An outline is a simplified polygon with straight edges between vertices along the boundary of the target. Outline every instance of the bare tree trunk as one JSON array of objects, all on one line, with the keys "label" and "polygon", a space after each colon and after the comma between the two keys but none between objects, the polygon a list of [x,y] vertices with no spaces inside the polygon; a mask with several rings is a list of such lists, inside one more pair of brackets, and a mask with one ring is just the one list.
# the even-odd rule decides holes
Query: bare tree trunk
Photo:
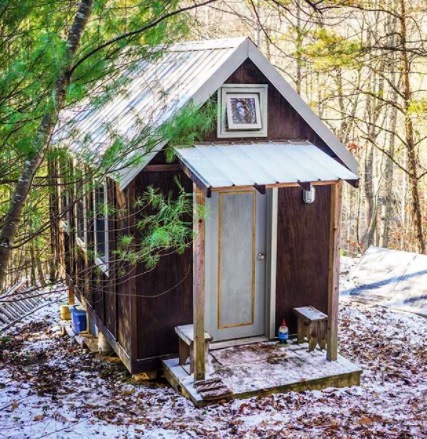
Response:
[{"label": "bare tree trunk", "polygon": [[[367,201],[366,218],[366,230],[363,242],[365,247],[372,245],[377,244],[378,207],[378,189],[375,183],[375,153],[377,140],[382,127],[379,121],[383,108],[382,102],[380,101],[379,97],[383,96],[384,90],[384,77],[378,72],[382,72],[385,66],[385,60],[383,59],[376,65],[375,61],[376,53],[374,52],[372,57],[369,58],[368,65],[372,70],[371,77],[371,85],[372,95],[367,95],[367,110],[366,119],[368,122],[368,141],[371,147],[367,153],[365,164],[365,193]],[[368,41],[375,44],[377,29],[368,29]],[[376,17],[376,24],[380,21]]]},{"label": "bare tree trunk", "polygon": [[[377,220],[377,213],[376,190],[374,183],[374,173],[375,161],[374,163],[375,144],[377,135],[377,131],[375,126],[376,120],[376,101],[373,96],[367,96],[366,113],[366,120],[368,124],[368,136],[364,164],[364,177],[365,207],[365,232],[362,239],[362,245],[366,248],[374,244],[375,235]],[[375,91],[376,75],[373,73],[372,80],[372,90]]]},{"label": "bare tree trunk", "polygon": [[[385,201],[382,215],[383,221],[383,227],[381,235],[380,246],[388,248],[392,221],[391,223],[394,212],[394,206],[395,206],[393,193],[394,173],[393,162],[389,157],[385,157],[386,165],[385,163],[384,182],[384,199]],[[396,137],[395,133],[397,126],[397,108],[391,108],[390,123],[390,130],[388,152],[391,156],[394,156],[395,150],[395,141]],[[395,93],[393,97],[397,99],[397,95]]]},{"label": "bare tree trunk", "polygon": [[[341,115],[341,124],[339,130],[339,138],[342,143],[347,143],[354,126],[356,116],[358,109],[360,94],[357,94],[351,104],[351,107],[349,104],[345,105],[344,101],[341,97],[342,102],[339,103]],[[360,91],[360,87],[362,75],[362,69],[359,69],[357,79],[355,82],[355,89]],[[341,93],[344,93],[344,88],[342,82],[342,73],[340,73],[339,81],[340,85]]]},{"label": "bare tree trunk", "polygon": [[[384,205],[382,211],[382,228],[380,240],[380,246],[384,247],[388,247],[390,243],[390,233],[392,229],[392,219],[395,214],[396,205],[396,201],[394,193],[394,164],[390,157],[394,157],[395,153],[397,126],[398,111],[396,107],[391,105],[388,129],[388,133],[386,139],[389,156],[385,156],[384,187],[383,191],[384,195]],[[388,55],[387,67],[387,71],[384,73],[389,75],[389,80],[392,87],[390,88],[389,97],[390,102],[398,102],[398,95],[397,90],[399,87],[400,78],[396,74],[396,56],[394,52]],[[398,43],[394,29],[399,25],[395,16],[389,15],[386,21],[386,30],[389,35],[388,40],[388,44],[392,47],[397,45]],[[388,7],[393,7],[395,0],[389,0]]]},{"label": "bare tree trunk", "polygon": [[56,280],[61,262],[60,257],[60,241],[59,218],[60,212],[58,187],[58,170],[57,159],[48,156],[48,171],[49,193],[49,207],[50,229],[50,239],[52,259],[49,272],[50,281],[53,282]]},{"label": "bare tree trunk", "polygon": [[[390,157],[385,156],[384,185],[384,204],[382,213],[383,225],[380,242],[380,246],[385,247],[389,247],[390,238],[390,234],[392,227],[392,219],[395,214],[396,205],[394,191],[395,184],[394,179],[395,178],[393,161],[389,158],[395,155],[397,120],[397,108],[393,106],[390,110],[389,127],[388,126],[389,133],[385,136],[388,141],[388,153]],[[398,98],[397,92],[393,89],[390,95],[390,100],[396,102]],[[395,83],[394,73],[392,73],[390,80],[397,86]]]},{"label": "bare tree trunk", "polygon": [[302,56],[301,52],[303,39],[301,27],[301,6],[299,0],[296,0],[296,42],[295,40],[296,48],[296,80],[295,84],[297,93],[301,95],[302,77]]},{"label": "bare tree trunk", "polygon": [[8,263],[10,259],[13,247],[13,241],[29,191],[30,191],[33,179],[43,160],[46,148],[48,144],[58,117],[59,111],[64,107],[66,91],[70,81],[69,71],[74,57],[79,46],[82,35],[92,10],[93,0],[82,0],[80,3],[67,38],[68,56],[66,67],[59,75],[56,82],[54,100],[51,105],[51,109],[46,112],[43,117],[38,128],[36,136],[33,143],[35,153],[25,163],[21,175],[15,188],[10,207],[5,217],[3,226],[0,232],[0,288],[4,286]]},{"label": "bare tree trunk", "polygon": [[405,0],[400,0],[401,16],[400,14],[401,39],[401,44],[402,48],[401,55],[401,65],[403,88],[405,115],[405,129],[406,151],[409,175],[409,182],[411,190],[411,213],[419,250],[423,254],[427,254],[426,243],[423,230],[422,215],[419,189],[418,170],[418,160],[413,123],[410,114],[410,106],[412,99],[412,93],[410,79],[410,64],[409,57],[406,45],[407,41],[406,13]]},{"label": "bare tree trunk", "polygon": [[37,274],[38,280],[41,286],[46,286],[46,280],[43,268],[42,258],[41,257],[40,252],[37,248],[36,255],[36,259],[35,263],[36,263]]},{"label": "bare tree trunk", "polygon": [[366,228],[362,243],[365,248],[374,244],[375,235],[377,220],[377,207],[374,183],[374,148],[373,144],[368,144],[367,146],[364,164],[364,188],[366,200],[365,220]]}]

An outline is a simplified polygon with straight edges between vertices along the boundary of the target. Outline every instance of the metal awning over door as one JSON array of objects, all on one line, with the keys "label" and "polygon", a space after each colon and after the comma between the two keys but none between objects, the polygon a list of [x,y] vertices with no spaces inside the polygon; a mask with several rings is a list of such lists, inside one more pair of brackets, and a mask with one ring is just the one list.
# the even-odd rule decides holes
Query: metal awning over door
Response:
[{"label": "metal awning over door", "polygon": [[291,143],[287,142],[270,142],[260,143],[236,144],[198,144],[190,148],[175,148],[176,153],[185,171],[195,183],[203,189],[207,190],[233,187],[256,186],[275,186],[279,185],[338,181],[345,180],[354,183],[358,181],[358,176],[308,141]]}]

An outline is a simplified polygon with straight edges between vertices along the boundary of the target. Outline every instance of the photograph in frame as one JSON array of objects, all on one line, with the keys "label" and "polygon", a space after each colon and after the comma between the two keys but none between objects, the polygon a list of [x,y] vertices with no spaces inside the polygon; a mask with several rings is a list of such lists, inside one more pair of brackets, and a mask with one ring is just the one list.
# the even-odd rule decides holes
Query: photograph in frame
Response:
[{"label": "photograph in frame", "polygon": [[244,130],[253,129],[258,130],[262,128],[260,109],[260,101],[258,93],[248,93],[244,94],[240,93],[227,93],[226,97],[227,119],[229,129],[234,130]]}]

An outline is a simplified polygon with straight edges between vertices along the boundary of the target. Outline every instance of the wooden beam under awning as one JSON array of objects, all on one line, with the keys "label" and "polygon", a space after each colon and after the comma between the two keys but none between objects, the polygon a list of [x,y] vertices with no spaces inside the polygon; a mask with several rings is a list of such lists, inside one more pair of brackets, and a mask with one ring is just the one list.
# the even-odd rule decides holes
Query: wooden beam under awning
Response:
[{"label": "wooden beam under awning", "polygon": [[[184,163],[180,162],[181,169],[196,185],[198,189],[204,193],[207,198],[211,198],[211,193],[215,192],[231,190],[249,190],[254,188],[264,195],[266,189],[276,188],[297,187],[299,186],[305,188],[310,186],[333,185],[337,184],[340,180],[317,181],[311,182],[289,182],[260,185],[255,184],[251,186],[229,186],[213,187],[207,186],[203,179],[189,169]],[[359,180],[349,180],[348,183],[357,188],[359,185]]]},{"label": "wooden beam under awning", "polygon": [[360,183],[360,179],[357,179],[353,180],[346,180],[346,182],[350,184],[352,186],[357,189],[358,187],[359,189]]},{"label": "wooden beam under awning", "polygon": [[171,172],[180,171],[182,167],[178,164],[153,164],[151,165],[147,165],[142,171],[143,173],[158,172]]},{"label": "wooden beam under awning", "polygon": [[329,180],[325,181],[303,182],[278,183],[268,184],[261,186],[254,185],[252,186],[233,186],[213,187],[209,189],[213,192],[217,192],[231,190],[235,191],[236,190],[241,190],[241,191],[253,189],[254,188],[258,190],[262,187],[262,190],[267,189],[278,188],[297,187],[301,187],[305,188],[309,186],[309,185],[314,186],[326,186],[335,185],[341,182],[340,180]]}]

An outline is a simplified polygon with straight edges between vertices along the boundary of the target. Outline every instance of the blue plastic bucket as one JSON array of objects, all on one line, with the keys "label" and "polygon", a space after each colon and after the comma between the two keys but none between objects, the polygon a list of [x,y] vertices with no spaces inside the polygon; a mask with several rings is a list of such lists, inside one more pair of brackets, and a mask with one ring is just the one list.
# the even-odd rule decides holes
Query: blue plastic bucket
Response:
[{"label": "blue plastic bucket", "polygon": [[78,334],[83,331],[86,331],[87,327],[87,323],[86,314],[85,310],[82,309],[77,307],[78,306],[74,306],[70,308],[71,310],[72,322],[73,330],[75,334]]}]

